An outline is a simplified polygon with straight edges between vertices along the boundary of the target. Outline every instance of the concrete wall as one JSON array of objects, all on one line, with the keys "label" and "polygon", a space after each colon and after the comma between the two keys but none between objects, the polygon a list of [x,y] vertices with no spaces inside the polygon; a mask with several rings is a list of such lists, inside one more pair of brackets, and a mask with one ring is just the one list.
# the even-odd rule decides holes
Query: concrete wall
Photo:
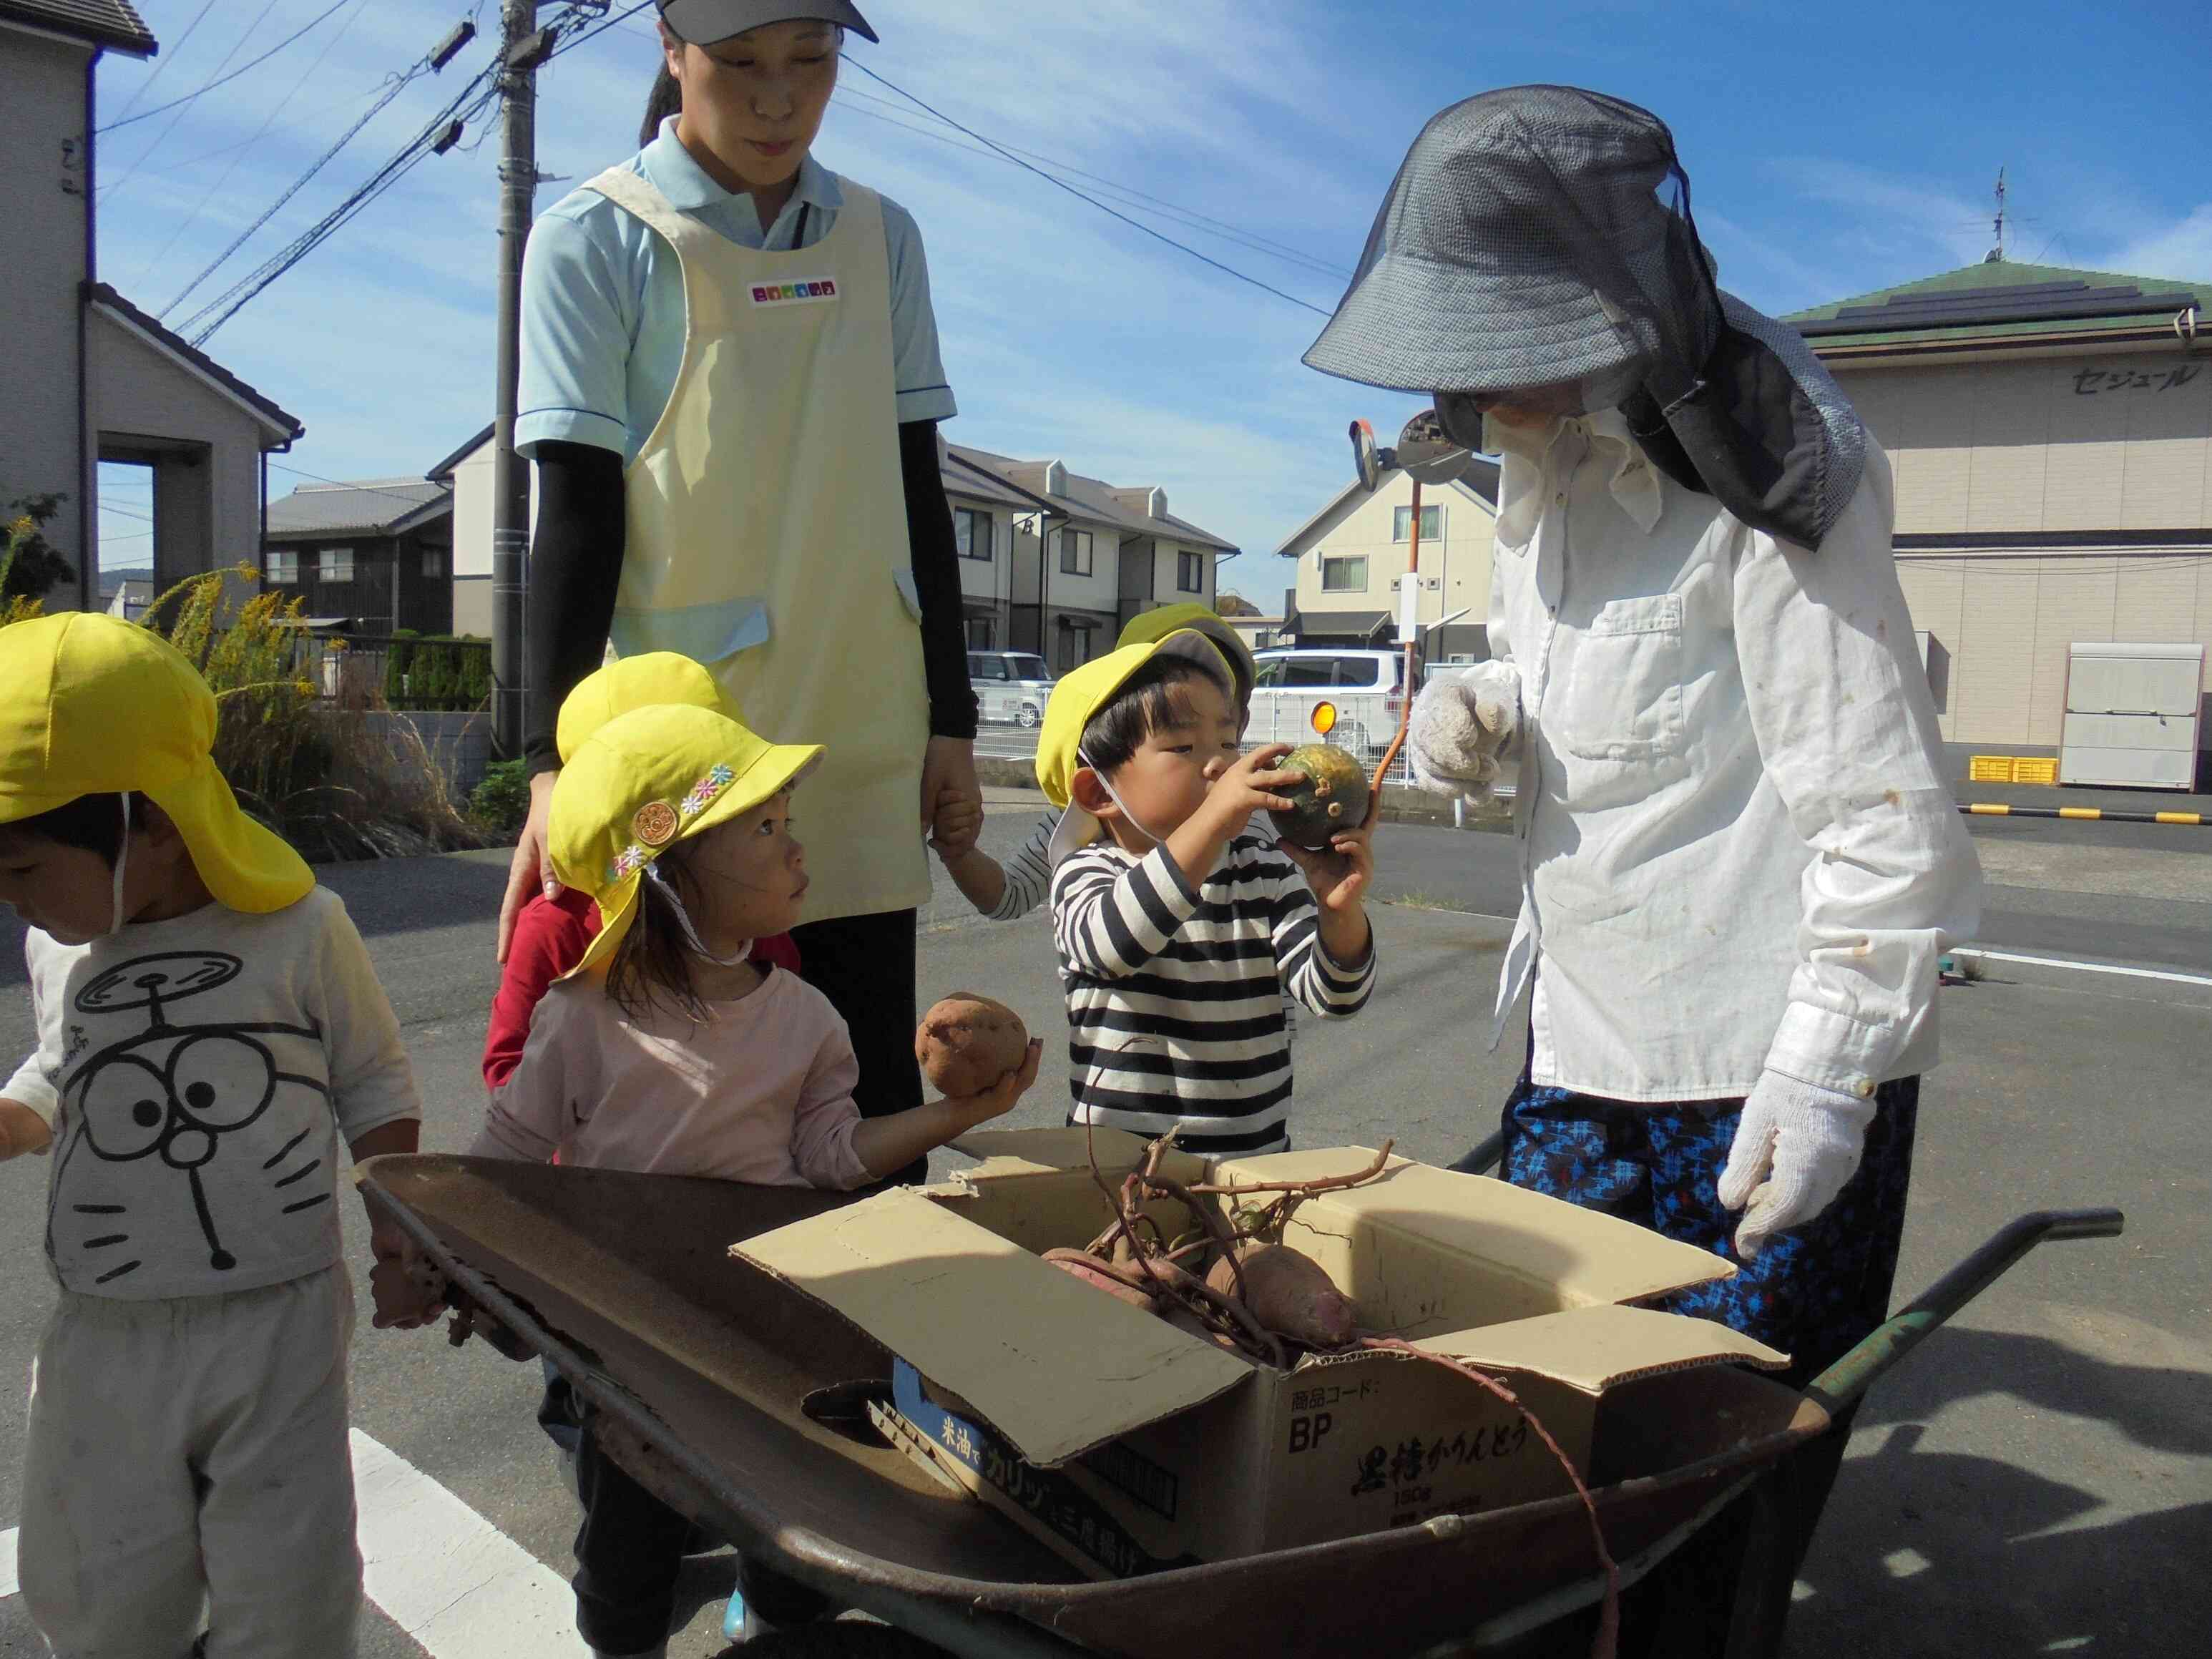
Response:
[{"label": "concrete wall", "polygon": [[[1395,538],[1396,509],[1412,507],[1413,481],[1402,471],[1389,475],[1373,495],[1355,495],[1306,542],[1296,561],[1297,605],[1301,616],[1311,617],[1333,611],[1397,611],[1396,580],[1405,573],[1410,544]],[[1467,610],[1464,623],[1487,623],[1495,526],[1495,515],[1480,498],[1453,486],[1425,489],[1423,506],[1441,510],[1442,543],[1424,537],[1420,550],[1422,586],[1419,617],[1425,625],[1435,624],[1450,614]],[[1365,556],[1365,586],[1348,591],[1323,589],[1323,558]]]},{"label": "concrete wall", "polygon": [[[45,533],[82,570],[89,564],[85,440],[80,423],[79,294],[86,278],[85,95],[90,49],[0,22],[0,200],[6,202],[7,246],[0,292],[6,295],[8,389],[0,400],[0,505],[21,495],[58,491],[69,497]],[[77,603],[75,594],[58,589],[49,599],[57,607]]]},{"label": "concrete wall", "polygon": [[156,586],[162,588],[188,574],[242,562],[258,566],[261,533],[261,446],[269,430],[240,403],[97,307],[88,315],[91,396],[95,426],[103,452],[178,447],[179,457],[156,477]]},{"label": "concrete wall", "polygon": [[2045,356],[2032,361],[1978,361],[1899,368],[1830,365],[1896,466],[1899,534],[2180,530],[2212,526],[2212,352],[2185,353],[2178,338],[2171,349]]}]

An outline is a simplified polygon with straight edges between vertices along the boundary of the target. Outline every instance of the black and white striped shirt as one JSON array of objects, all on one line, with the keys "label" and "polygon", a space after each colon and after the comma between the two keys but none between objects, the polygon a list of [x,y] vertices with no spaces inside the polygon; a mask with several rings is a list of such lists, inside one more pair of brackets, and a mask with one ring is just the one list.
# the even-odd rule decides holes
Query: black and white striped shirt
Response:
[{"label": "black and white striped shirt", "polygon": [[1070,1021],[1072,1119],[1152,1137],[1178,1127],[1181,1146],[1200,1153],[1282,1150],[1293,1082],[1285,1012],[1285,995],[1322,1016],[1350,1016],[1365,1005],[1376,978],[1376,951],[1350,968],[1335,963],[1320,946],[1315,900],[1300,872],[1267,842],[1249,834],[1235,839],[1218,868],[1194,890],[1163,847],[1139,859],[1103,839],[1067,857],[1054,873],[1050,896]]}]

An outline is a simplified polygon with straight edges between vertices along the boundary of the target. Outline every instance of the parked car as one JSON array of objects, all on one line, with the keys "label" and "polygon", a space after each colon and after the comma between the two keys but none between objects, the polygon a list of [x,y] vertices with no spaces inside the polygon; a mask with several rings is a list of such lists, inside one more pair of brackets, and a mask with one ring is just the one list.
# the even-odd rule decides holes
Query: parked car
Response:
[{"label": "parked car", "polygon": [[1054,680],[1043,658],[1033,653],[1015,652],[969,652],[970,679],[979,701],[981,719],[985,721],[1009,722],[1032,729],[1040,725]]},{"label": "parked car", "polygon": [[[1304,647],[1258,652],[1251,718],[1246,734],[1247,744],[1310,742],[1324,736],[1370,762],[1378,759],[1397,729],[1407,693],[1404,654],[1400,650]],[[1328,734],[1318,733],[1313,723],[1314,710],[1323,702],[1332,706],[1336,720]],[[1417,694],[1421,681],[1418,665],[1410,690]]]}]

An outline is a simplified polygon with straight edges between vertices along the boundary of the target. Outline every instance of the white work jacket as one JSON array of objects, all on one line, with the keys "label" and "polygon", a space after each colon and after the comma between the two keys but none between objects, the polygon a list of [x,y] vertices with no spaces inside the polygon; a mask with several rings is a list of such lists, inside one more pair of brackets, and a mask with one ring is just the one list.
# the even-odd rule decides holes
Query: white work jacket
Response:
[{"label": "white work jacket", "polygon": [[1934,708],[1893,564],[1892,471],[1871,437],[1858,492],[1817,552],[1760,533],[1653,468],[1614,410],[1506,434],[1489,640],[1519,673],[1522,720],[1516,817],[1524,896],[1498,989],[1498,1036],[1532,975],[1532,1080],[1613,1099],[1655,1103],[1744,1097],[1765,1069],[1856,1097],[1935,1063],[1939,955],[1978,925],[1981,876],[1942,766]]}]

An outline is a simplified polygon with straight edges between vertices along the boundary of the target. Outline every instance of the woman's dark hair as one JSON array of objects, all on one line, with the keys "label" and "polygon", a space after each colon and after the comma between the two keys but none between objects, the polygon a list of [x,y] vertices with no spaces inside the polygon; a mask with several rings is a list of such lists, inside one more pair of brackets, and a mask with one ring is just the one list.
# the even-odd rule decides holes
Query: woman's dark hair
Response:
[{"label": "woman's dark hair", "polygon": [[681,84],[669,70],[664,56],[648,98],[641,130],[639,143],[641,148],[649,144],[658,137],[660,128],[668,117],[680,112],[684,105]]},{"label": "woman's dark hair", "polygon": [[[120,853],[124,832],[121,795],[114,793],[86,794],[49,811],[0,826],[0,837],[38,839],[95,853],[112,867]],[[146,822],[149,804],[142,793],[131,796],[131,822],[135,827]]]},{"label": "woman's dark hair", "polygon": [[1188,659],[1157,653],[1130,677],[1085,726],[1079,746],[1081,762],[1096,772],[1109,775],[1128,762],[1146,740],[1160,732],[1194,719],[1192,704],[1181,688],[1192,684],[1210,684],[1221,690],[1221,678]]},{"label": "woman's dark hair", "polygon": [[695,982],[695,957],[669,889],[687,911],[695,911],[702,896],[701,884],[690,865],[696,842],[685,840],[666,848],[655,860],[659,878],[648,872],[641,878],[637,906],[628,931],[614,951],[606,973],[605,992],[631,1019],[644,1021],[659,1006],[703,1024],[711,1016]]}]

